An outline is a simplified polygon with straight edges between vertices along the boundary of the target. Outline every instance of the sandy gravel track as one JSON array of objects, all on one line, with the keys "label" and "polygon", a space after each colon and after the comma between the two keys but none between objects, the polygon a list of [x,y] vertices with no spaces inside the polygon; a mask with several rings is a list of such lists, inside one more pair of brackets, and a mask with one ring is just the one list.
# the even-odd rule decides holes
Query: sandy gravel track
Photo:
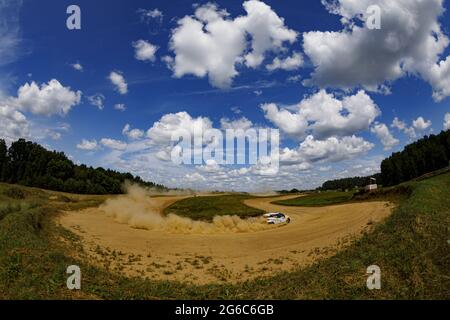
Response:
[{"label": "sandy gravel track", "polygon": [[[140,276],[156,279],[164,279],[186,281],[200,284],[214,282],[235,282],[258,277],[271,275],[275,272],[306,265],[317,259],[332,255],[339,247],[348,243],[351,238],[359,235],[374,223],[382,220],[390,214],[392,206],[385,202],[375,202],[357,203],[316,208],[296,207],[288,207],[270,204],[272,201],[292,198],[294,196],[260,198],[244,201],[247,205],[267,211],[281,211],[291,216],[292,221],[289,225],[259,232],[227,234],[173,234],[160,231],[153,231],[134,229],[128,225],[118,223],[96,207],[77,212],[69,212],[59,216],[59,223],[82,238],[83,245],[93,262],[131,276]],[[159,211],[184,197],[161,197],[155,198]]]}]

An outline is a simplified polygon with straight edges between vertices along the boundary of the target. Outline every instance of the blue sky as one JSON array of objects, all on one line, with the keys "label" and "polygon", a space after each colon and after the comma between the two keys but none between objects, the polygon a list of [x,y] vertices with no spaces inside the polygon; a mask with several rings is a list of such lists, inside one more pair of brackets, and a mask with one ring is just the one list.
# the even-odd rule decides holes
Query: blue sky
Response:
[{"label": "blue sky", "polygon": [[[376,173],[382,159],[425,134],[438,133],[449,125],[450,85],[450,62],[448,1],[397,1],[395,6],[384,0],[362,1],[356,6],[351,0],[342,0],[333,5],[314,1],[219,1],[215,2],[165,1],[14,1],[0,0],[0,109],[0,135],[8,141],[23,137],[40,143],[51,149],[62,150],[76,162],[131,172],[172,187],[190,187],[202,189],[270,190],[275,189],[316,187],[327,179]],[[224,167],[211,163],[200,166],[176,166],[158,156],[167,146],[161,137],[176,126],[188,126],[196,121],[210,123],[213,128],[224,128],[224,122],[232,126],[280,129],[283,164],[278,174],[270,176],[255,167]],[[381,7],[381,30],[369,30],[358,17],[371,3]],[[68,30],[66,9],[73,3],[81,8],[81,30]],[[113,71],[122,83],[122,90],[110,78]],[[92,105],[96,97],[102,97],[100,105]],[[143,45],[140,59],[137,40]],[[40,99],[41,104],[35,104],[33,99]]]}]

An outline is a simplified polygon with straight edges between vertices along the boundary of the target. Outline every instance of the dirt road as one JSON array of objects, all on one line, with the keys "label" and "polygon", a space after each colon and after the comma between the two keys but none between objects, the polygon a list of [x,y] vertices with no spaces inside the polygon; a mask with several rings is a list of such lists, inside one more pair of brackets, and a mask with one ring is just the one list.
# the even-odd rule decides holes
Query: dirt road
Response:
[{"label": "dirt road", "polygon": [[[93,262],[110,268],[115,271],[134,276],[138,275],[154,279],[163,279],[185,281],[201,284],[213,282],[235,282],[258,277],[272,275],[276,272],[306,265],[317,259],[332,255],[338,249],[375,223],[381,221],[390,214],[392,206],[385,202],[377,202],[357,203],[316,208],[288,207],[270,204],[272,201],[292,198],[294,196],[260,198],[244,201],[247,205],[270,212],[280,211],[290,215],[292,221],[289,225],[259,232],[227,234],[173,234],[162,231],[133,229],[129,225],[118,223],[96,207],[78,212],[68,212],[59,218],[60,224],[78,235],[82,238],[83,245]],[[161,197],[156,199],[159,210],[185,197]]]}]

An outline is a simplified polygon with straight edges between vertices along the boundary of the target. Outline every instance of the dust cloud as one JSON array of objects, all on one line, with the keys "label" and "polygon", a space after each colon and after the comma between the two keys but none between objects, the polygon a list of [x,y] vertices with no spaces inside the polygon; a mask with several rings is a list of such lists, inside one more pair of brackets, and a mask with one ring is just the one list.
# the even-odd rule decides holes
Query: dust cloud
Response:
[{"label": "dust cloud", "polygon": [[263,217],[243,219],[237,216],[215,216],[212,222],[198,221],[172,214],[166,216],[162,214],[164,208],[171,202],[173,202],[175,195],[179,197],[183,195],[181,192],[162,194],[156,195],[154,191],[134,185],[125,184],[126,195],[107,200],[99,209],[120,223],[127,224],[136,229],[155,230],[171,233],[186,234],[215,234],[238,233],[254,232],[274,228],[274,226],[268,225]]}]

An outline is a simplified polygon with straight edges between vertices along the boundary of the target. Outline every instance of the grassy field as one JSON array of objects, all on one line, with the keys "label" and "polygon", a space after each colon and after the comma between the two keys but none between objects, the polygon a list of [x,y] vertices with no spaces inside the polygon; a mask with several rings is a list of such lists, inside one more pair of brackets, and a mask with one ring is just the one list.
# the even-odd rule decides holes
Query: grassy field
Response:
[{"label": "grassy field", "polygon": [[197,220],[211,221],[214,216],[221,215],[236,215],[243,218],[248,217],[260,216],[265,213],[261,210],[260,210],[246,206],[243,201],[251,198],[251,196],[245,195],[223,195],[221,196],[195,197],[182,200],[177,202],[166,208],[164,213],[167,214],[171,213],[191,218]]},{"label": "grassy field", "polygon": [[[235,285],[216,285],[196,286],[173,282],[147,280],[140,278],[129,278],[97,268],[86,262],[77,237],[55,225],[53,219],[59,210],[71,210],[100,203],[105,198],[72,196],[19,187],[12,187],[22,190],[24,194],[6,185],[0,185],[1,216],[0,221],[0,299],[209,299],[450,299],[450,228],[450,173],[426,180],[409,183],[389,190],[389,192],[408,193],[385,223],[376,226],[373,232],[366,234],[347,248],[334,256],[316,263],[310,267],[280,274],[268,279],[255,280]],[[82,272],[82,291],[70,291],[66,289],[66,267],[73,264],[80,265]],[[382,290],[369,291],[366,287],[366,267],[373,264],[380,265],[382,273]]]},{"label": "grassy field", "polygon": [[335,192],[329,191],[331,192],[326,192],[310,194],[296,198],[286,200],[276,201],[272,203],[287,206],[296,206],[315,207],[324,206],[342,203],[349,201],[352,199],[354,193],[353,191],[349,192]]},{"label": "grassy field", "polygon": [[59,211],[68,210],[75,210],[98,205],[105,200],[106,196],[89,196],[73,195],[30,188],[0,184],[0,299],[4,299],[77,298],[73,293],[68,293],[64,287],[65,271],[68,266],[73,263],[73,259],[67,256],[67,248],[59,241],[64,238],[69,243],[75,243],[77,239],[56,226],[53,219]]}]

